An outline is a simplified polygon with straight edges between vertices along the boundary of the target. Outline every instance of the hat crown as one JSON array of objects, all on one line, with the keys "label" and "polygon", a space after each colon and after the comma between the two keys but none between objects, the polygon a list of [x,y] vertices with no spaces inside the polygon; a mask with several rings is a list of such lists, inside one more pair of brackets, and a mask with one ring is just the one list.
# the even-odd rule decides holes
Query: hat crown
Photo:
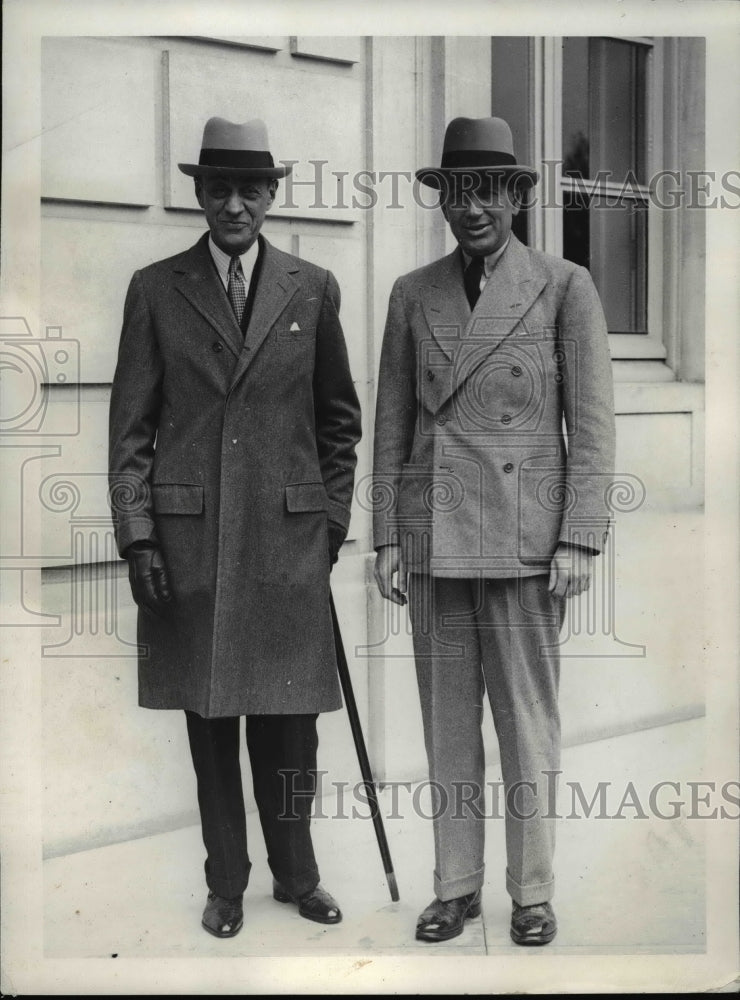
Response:
[{"label": "hat crown", "polygon": [[269,145],[266,125],[261,119],[253,119],[243,123],[235,123],[220,117],[212,117],[206,123],[203,134],[202,149],[224,149],[234,151],[260,151],[265,152],[269,150]]},{"label": "hat crown", "polygon": [[291,172],[292,166],[276,166],[269,148],[267,128],[263,120],[257,118],[241,123],[232,122],[222,117],[214,116],[207,120],[204,129],[199,160],[198,164],[178,163],[179,169],[188,176],[198,177],[213,176],[218,173],[230,173],[245,178],[275,179],[287,176]]},{"label": "hat crown", "polygon": [[484,153],[489,152],[503,154],[514,159],[513,139],[510,127],[504,119],[493,117],[473,119],[459,116],[449,123],[446,129],[442,154],[470,152]]},{"label": "hat crown", "polygon": [[476,118],[458,117],[449,122],[445,132],[440,168],[424,168],[416,172],[416,179],[427,185],[441,190],[455,174],[487,172],[515,178],[518,184],[530,186],[536,184],[538,177],[537,170],[518,163],[515,157],[511,130],[505,119],[494,117]]}]

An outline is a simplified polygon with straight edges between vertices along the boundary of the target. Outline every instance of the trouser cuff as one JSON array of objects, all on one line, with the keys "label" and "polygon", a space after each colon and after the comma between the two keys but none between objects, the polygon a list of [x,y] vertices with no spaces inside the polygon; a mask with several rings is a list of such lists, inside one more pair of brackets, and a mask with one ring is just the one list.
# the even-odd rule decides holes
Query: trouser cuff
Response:
[{"label": "trouser cuff", "polygon": [[298,875],[281,874],[278,870],[272,869],[272,872],[275,879],[289,895],[296,897],[300,897],[316,888],[320,881],[318,869],[313,867]]},{"label": "trouser cuff", "polygon": [[510,874],[507,869],[506,876],[506,888],[513,900],[521,906],[529,906],[550,901],[554,894],[555,883],[553,878],[546,882],[524,885],[519,884]]},{"label": "trouser cuff", "polygon": [[472,893],[482,888],[484,880],[484,865],[478,870],[473,873],[450,880],[441,880],[436,870],[434,874],[434,891],[438,899],[445,901]]},{"label": "trouser cuff", "polygon": [[241,876],[228,878],[215,876],[209,872],[207,861],[205,866],[206,884],[211,891],[224,898],[230,899],[239,896],[246,890],[248,883],[251,864],[247,866],[245,873]]}]

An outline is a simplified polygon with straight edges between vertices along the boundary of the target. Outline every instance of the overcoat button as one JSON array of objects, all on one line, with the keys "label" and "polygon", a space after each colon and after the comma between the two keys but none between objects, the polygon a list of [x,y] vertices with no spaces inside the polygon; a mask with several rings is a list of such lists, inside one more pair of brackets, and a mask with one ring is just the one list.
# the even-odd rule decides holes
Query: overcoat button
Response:
[{"label": "overcoat button", "polygon": [[217,341],[212,344],[212,350],[216,353],[223,351],[223,344],[219,341]]},{"label": "overcoat button", "polygon": [[504,472],[508,473],[512,472],[514,468],[513,464],[509,462],[510,463],[506,463],[503,467]]},{"label": "overcoat button", "polygon": [[511,368],[512,375],[519,377],[522,373],[522,369],[520,366],[516,365],[514,366]]},{"label": "overcoat button", "polygon": [[439,426],[443,426],[447,423],[447,419],[444,415],[440,414],[440,415],[436,417],[436,422]]},{"label": "overcoat button", "polygon": [[559,373],[556,373],[554,377],[554,381],[559,384],[563,382],[563,375]]},{"label": "overcoat button", "polygon": [[428,381],[432,382],[435,378],[435,374],[433,371],[429,370],[426,373],[426,377]]},{"label": "overcoat button", "polygon": [[510,415],[509,414],[506,414],[502,415],[501,420],[503,424],[508,424],[510,423],[512,419]]}]

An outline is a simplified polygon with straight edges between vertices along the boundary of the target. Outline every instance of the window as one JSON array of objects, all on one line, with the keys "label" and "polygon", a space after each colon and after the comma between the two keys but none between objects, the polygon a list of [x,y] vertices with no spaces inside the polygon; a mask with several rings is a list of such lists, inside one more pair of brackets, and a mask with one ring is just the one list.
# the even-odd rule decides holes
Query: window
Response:
[{"label": "window", "polygon": [[[531,246],[582,264],[590,270],[605,308],[613,359],[632,364],[621,372],[637,380],[670,379],[681,363],[680,316],[691,314],[694,325],[701,325],[701,302],[686,298],[682,278],[687,248],[698,258],[703,244],[702,223],[683,210],[667,212],[651,191],[652,180],[668,171],[704,168],[703,107],[704,40],[653,37],[494,36],[492,40],[492,113],[510,121],[517,158],[541,170],[541,180],[517,234]],[[646,364],[668,361],[664,371]]]},{"label": "window", "polygon": [[646,67],[649,46],[621,39],[568,37],[562,40],[562,138],[563,256],[589,268],[600,294],[611,333],[647,333],[647,249],[648,227]]}]

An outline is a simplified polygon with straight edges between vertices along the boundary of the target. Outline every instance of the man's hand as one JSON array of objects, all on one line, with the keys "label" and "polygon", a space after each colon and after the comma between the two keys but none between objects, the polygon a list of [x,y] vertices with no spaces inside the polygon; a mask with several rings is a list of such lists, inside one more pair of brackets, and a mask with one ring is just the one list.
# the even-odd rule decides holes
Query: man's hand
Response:
[{"label": "man's hand", "polygon": [[126,549],[125,554],[129,567],[129,578],[133,596],[138,606],[147,612],[158,617],[164,616],[172,599],[163,558],[160,549],[148,543],[134,542]]},{"label": "man's hand", "polygon": [[553,557],[551,564],[548,589],[557,596],[569,598],[580,594],[589,588],[591,580],[593,555],[587,549],[560,543]]},{"label": "man's hand", "polygon": [[[401,549],[400,545],[387,545],[380,548],[377,556],[374,571],[375,580],[383,597],[399,605],[404,605],[408,602],[406,596],[407,584],[407,574],[402,564]],[[397,574],[397,587],[393,586],[393,574]]]}]

